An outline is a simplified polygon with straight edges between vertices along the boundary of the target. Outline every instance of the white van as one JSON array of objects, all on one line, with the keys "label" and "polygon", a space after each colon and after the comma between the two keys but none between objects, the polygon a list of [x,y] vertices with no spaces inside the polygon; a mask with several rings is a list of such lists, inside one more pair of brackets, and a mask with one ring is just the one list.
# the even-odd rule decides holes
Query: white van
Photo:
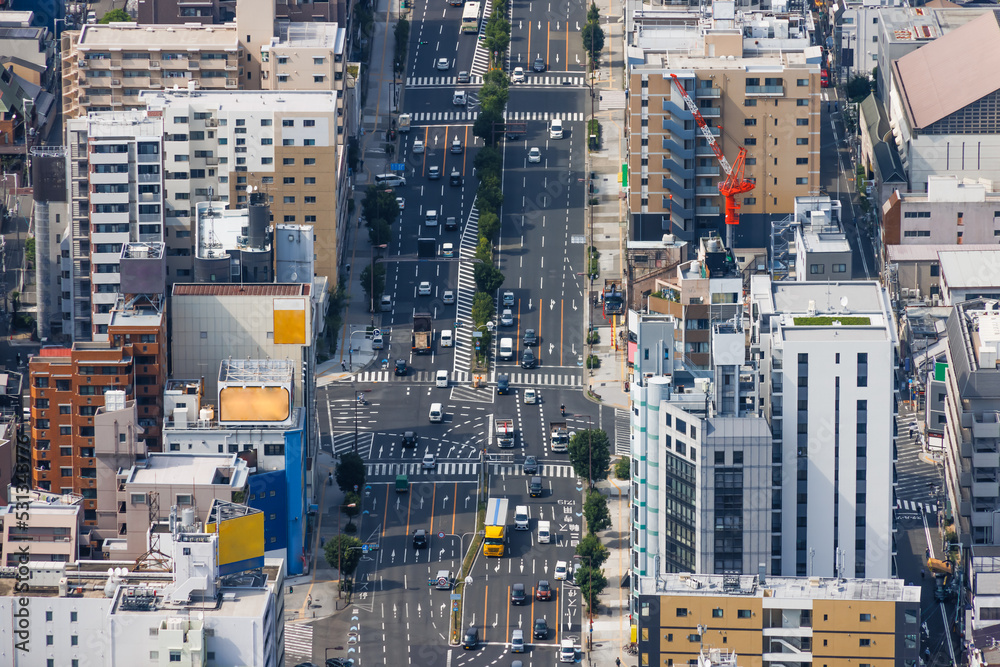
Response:
[{"label": "white van", "polygon": [[454,337],[452,331],[449,329],[442,329],[440,336],[440,347],[453,347],[454,343]]},{"label": "white van", "polygon": [[425,226],[432,227],[437,227],[438,223],[438,214],[437,210],[427,210],[425,214]]},{"label": "white van", "polygon": [[556,118],[551,121],[550,128],[550,139],[563,139],[563,125],[560,119]]},{"label": "white van", "polygon": [[429,415],[429,421],[432,423],[442,423],[444,414],[443,409],[443,405],[440,403],[434,403],[430,406]]},{"label": "white van", "polygon": [[527,506],[522,505],[520,506],[516,506],[515,511],[515,530],[529,530],[529,518]]},{"label": "white van", "polygon": [[437,388],[449,388],[449,375],[447,370],[440,369],[436,373],[436,380],[435,380]]},{"label": "white van", "polygon": [[392,298],[388,295],[383,295],[380,300],[380,307],[382,312],[390,312],[392,309]]},{"label": "white van", "polygon": [[425,145],[422,139],[415,139],[412,146],[412,152],[415,154],[420,154],[424,153],[425,149]]},{"label": "white van", "polygon": [[539,543],[551,543],[551,536],[550,521],[538,521],[538,539]]},{"label": "white van", "polygon": [[501,360],[509,360],[513,359],[513,339],[510,337],[505,337],[500,339],[499,350],[499,356]]},{"label": "white van", "polygon": [[390,173],[388,174],[382,174],[376,175],[375,180],[376,185],[380,187],[391,187],[406,186],[406,179],[402,176]]}]

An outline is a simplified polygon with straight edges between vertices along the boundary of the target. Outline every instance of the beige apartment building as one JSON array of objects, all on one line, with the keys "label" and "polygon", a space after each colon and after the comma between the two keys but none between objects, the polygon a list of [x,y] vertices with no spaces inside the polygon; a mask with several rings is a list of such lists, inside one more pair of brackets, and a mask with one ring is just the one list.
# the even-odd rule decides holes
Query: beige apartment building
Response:
[{"label": "beige apartment building", "polygon": [[0,524],[2,528],[2,538],[0,542],[0,564],[9,567],[18,565],[24,553],[20,550],[25,547],[29,561],[54,562],[73,562],[82,557],[90,557],[89,539],[81,539],[81,535],[86,536],[90,529],[83,526],[82,496],[70,494],[55,494],[38,491],[30,491],[17,502],[0,507]]}]

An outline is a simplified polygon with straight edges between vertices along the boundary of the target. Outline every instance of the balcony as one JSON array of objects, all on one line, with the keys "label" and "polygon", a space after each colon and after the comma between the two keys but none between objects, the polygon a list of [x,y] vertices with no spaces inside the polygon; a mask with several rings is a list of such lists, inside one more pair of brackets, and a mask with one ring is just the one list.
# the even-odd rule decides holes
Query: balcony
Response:
[{"label": "balcony", "polygon": [[229,89],[236,89],[238,85],[238,80],[236,79],[226,79],[226,88]]},{"label": "balcony", "polygon": [[718,107],[703,107],[698,109],[704,118],[717,118],[721,117],[721,109]]},{"label": "balcony", "polygon": [[695,216],[718,216],[721,212],[721,208],[716,206],[700,206],[695,208]]},{"label": "balcony", "polygon": [[149,69],[154,70],[159,70],[161,69],[161,65],[160,61],[150,61],[149,64]]},{"label": "balcony", "polygon": [[720,174],[720,168],[716,166],[701,166],[696,168],[695,175],[701,177],[718,177]]},{"label": "balcony", "polygon": [[717,88],[698,88],[696,92],[696,98],[712,98],[717,99],[721,97],[721,89]]},{"label": "balcony", "polygon": [[784,96],[784,86],[746,86],[745,93],[747,97],[779,97]]}]

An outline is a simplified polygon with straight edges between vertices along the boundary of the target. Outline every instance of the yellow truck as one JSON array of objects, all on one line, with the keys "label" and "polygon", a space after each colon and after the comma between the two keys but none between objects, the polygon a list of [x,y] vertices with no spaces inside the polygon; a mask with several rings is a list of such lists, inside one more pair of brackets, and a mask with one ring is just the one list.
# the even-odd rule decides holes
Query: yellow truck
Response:
[{"label": "yellow truck", "polygon": [[927,558],[927,566],[930,571],[934,573],[938,573],[946,575],[951,575],[953,572],[953,565],[951,561],[944,561],[932,558]]},{"label": "yellow truck", "polygon": [[488,502],[485,524],[485,536],[483,548],[483,555],[488,556],[503,557],[506,552],[506,541],[508,506],[508,498],[491,498]]}]

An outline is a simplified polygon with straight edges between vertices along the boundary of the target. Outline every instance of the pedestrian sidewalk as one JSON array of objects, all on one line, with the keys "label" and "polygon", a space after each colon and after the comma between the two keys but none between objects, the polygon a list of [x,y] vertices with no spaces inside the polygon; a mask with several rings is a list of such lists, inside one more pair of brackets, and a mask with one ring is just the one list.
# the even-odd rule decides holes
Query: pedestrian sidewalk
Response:
[{"label": "pedestrian sidewalk", "polygon": [[[598,484],[598,489],[608,497],[608,505],[612,523],[611,528],[598,535],[610,553],[603,570],[608,583],[599,600],[598,612],[593,619],[592,640],[593,644],[589,654],[589,664],[598,667],[616,667],[615,659],[620,659],[623,665],[636,665],[636,658],[625,653],[622,648],[630,642],[629,587],[625,577],[629,574],[631,560],[630,549],[630,517],[628,491],[628,481],[611,478]],[[586,636],[580,639],[586,646]]]}]

